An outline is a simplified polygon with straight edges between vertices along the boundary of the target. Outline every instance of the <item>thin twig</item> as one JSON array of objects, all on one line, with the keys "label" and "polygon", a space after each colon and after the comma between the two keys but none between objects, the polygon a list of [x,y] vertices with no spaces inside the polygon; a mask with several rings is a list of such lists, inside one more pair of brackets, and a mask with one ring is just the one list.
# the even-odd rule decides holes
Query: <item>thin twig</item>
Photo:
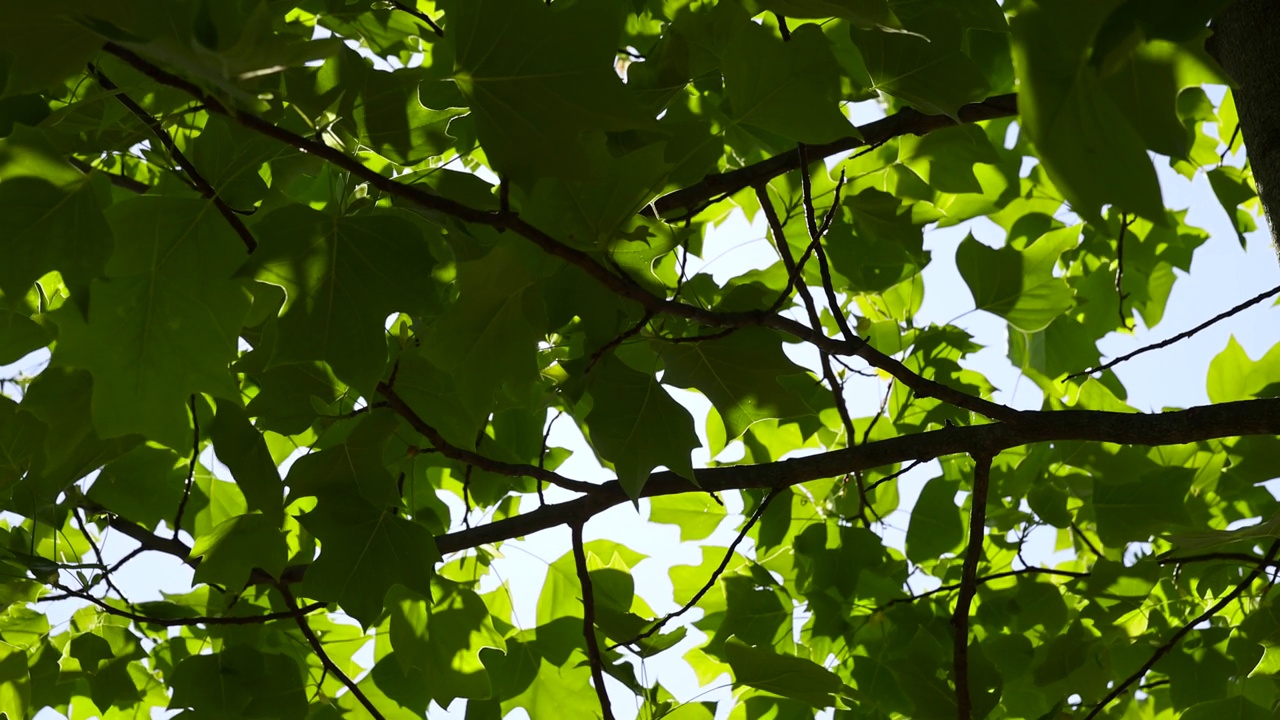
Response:
[{"label": "thin twig", "polygon": [[[545,458],[548,449],[549,437],[553,427],[563,414],[563,410],[559,410],[556,414],[548,423],[544,431],[540,448],[537,467],[544,470]],[[537,494],[540,507],[545,506],[544,483],[542,479],[537,479]]]},{"label": "thin twig", "polygon": [[[644,214],[676,222],[693,217],[718,197],[727,198],[741,190],[760,184],[797,168],[799,160],[795,152],[785,152],[737,170],[708,176],[698,183],[665,195],[642,210]],[[907,107],[892,115],[858,127],[857,134],[822,145],[810,146],[812,157],[827,157],[866,146],[880,145],[894,138],[910,134],[921,135],[958,124],[952,117],[927,115]],[[956,114],[960,124],[1018,115],[1017,95],[1009,94],[992,97],[960,108]]]},{"label": "thin twig", "polygon": [[411,6],[401,0],[388,0],[389,3],[398,9],[416,18],[429,27],[429,28],[437,37],[444,38],[444,29],[439,25],[426,14]]},{"label": "thin twig", "polygon": [[[107,568],[98,544],[89,532],[86,522],[82,515],[82,508],[72,508],[72,514],[78,528],[88,543],[97,563],[104,567],[98,576],[107,586],[108,590],[115,593],[122,601],[131,606],[132,604],[114,582],[111,577],[111,569]],[[98,580],[94,580],[86,590],[91,589]]]},{"label": "thin twig", "polygon": [[789,42],[791,38],[791,35],[785,16],[779,13],[773,13],[776,19],[778,24],[780,34],[784,42]]},{"label": "thin twig", "polygon": [[1128,295],[1123,289],[1124,263],[1124,247],[1126,235],[1133,218],[1127,214],[1122,214],[1120,227],[1117,239],[1117,266],[1115,278],[1115,287],[1118,303],[1118,311],[1122,328],[1131,328],[1130,319],[1126,314],[1124,308],[1124,302]]},{"label": "thin twig", "polygon": [[174,163],[181,168],[182,173],[205,199],[210,201],[240,238],[251,254],[256,248],[257,244],[255,239],[236,212],[223,201],[212,186],[196,169],[177,146],[173,139],[156,118],[135,102],[94,65],[89,63],[88,68],[101,87],[115,94],[116,99],[150,130],[163,146]]},{"label": "thin twig", "polygon": [[639,334],[655,315],[654,311],[646,309],[641,319],[592,353],[583,371],[584,375],[589,374],[599,360],[608,352],[613,350],[629,339]]},{"label": "thin twig", "polygon": [[151,186],[121,174],[101,169],[75,157],[71,157],[67,159],[71,165],[87,175],[94,172],[104,175],[111,184],[137,194],[144,194],[150,190]]},{"label": "thin twig", "polygon": [[[470,463],[466,463],[462,485],[464,506],[463,525],[467,528],[471,528],[469,517],[472,507],[470,488],[473,470],[475,466]],[[474,442],[474,448],[477,452],[477,456],[482,441],[485,436],[485,432],[488,422],[487,418],[479,429]]]},{"label": "thin twig", "polygon": [[1123,681],[1115,685],[1111,691],[1090,710],[1083,720],[1091,720],[1100,714],[1106,707],[1146,674],[1159,660],[1172,651],[1181,639],[1202,623],[1210,619],[1238,597],[1262,574],[1264,567],[1274,561],[1280,548],[1280,540],[1276,540],[1271,545],[1263,559],[1239,584],[1210,607],[1191,621],[1185,624],[1154,651],[1151,656],[1142,666]]},{"label": "thin twig", "polygon": [[983,554],[983,545],[986,533],[985,523],[987,498],[992,459],[991,455],[976,455],[969,524],[969,536],[963,562],[961,582],[955,608],[951,622],[954,634],[954,678],[958,720],[970,720],[972,713],[972,704],[969,683],[968,644],[970,608],[977,588],[977,569]]},{"label": "thin twig", "polygon": [[1220,155],[1220,165],[1225,163],[1227,155],[1231,154],[1234,145],[1239,136],[1241,129],[1241,124],[1237,123],[1226,146]]},{"label": "thin twig", "polygon": [[1102,558],[1103,554],[1099,550],[1089,539],[1082,529],[1077,526],[1075,522],[1070,522],[1069,527],[1074,533],[1089,550],[1098,558]]},{"label": "thin twig", "polygon": [[1223,552],[1212,552],[1183,556],[1158,558],[1156,563],[1162,565],[1175,564],[1179,565],[1197,562],[1220,561],[1230,561],[1248,565],[1280,566],[1280,561],[1269,561],[1262,557],[1245,553]]},{"label": "thin twig", "polygon": [[915,459],[906,466],[879,479],[866,489],[867,493],[873,491],[883,484],[899,477],[910,471],[921,464],[928,461],[925,459]]},{"label": "thin twig", "polygon": [[[815,331],[822,332],[819,312],[807,285],[801,276],[803,266],[794,259],[781,221],[764,185],[755,187],[757,199],[763,210],[785,269],[788,271],[789,281],[774,309],[781,304],[790,293],[792,286],[801,297],[811,324]],[[844,177],[843,172],[834,192],[833,204],[824,217],[821,227],[815,220],[811,184],[808,180],[807,165],[802,164],[802,197],[811,241],[801,263],[811,250],[821,254],[821,241],[839,206]],[[847,445],[853,445],[855,429],[843,393],[843,386],[833,369],[830,354],[820,349],[819,354],[823,378],[828,387],[844,429]],[[866,527],[870,525],[867,513],[869,507],[864,480],[860,473],[854,473],[855,483],[859,498],[858,517]],[[840,314],[839,307],[832,306],[832,314]]]},{"label": "thin twig", "polygon": [[[979,585],[999,579],[1024,575],[1044,575],[1065,577],[1075,579],[1090,577],[1091,573],[1086,572],[1070,571],[1031,566],[1015,570],[1004,571],[976,578],[975,582]],[[915,602],[935,595],[960,589],[963,584],[959,582],[940,586],[931,590],[908,596],[889,600],[884,604],[874,608],[873,612],[882,612],[896,605]]]},{"label": "thin twig", "polygon": [[89,602],[109,614],[128,619],[135,622],[167,627],[182,627],[202,625],[210,626],[217,625],[255,625],[285,619],[295,619],[324,608],[326,603],[316,602],[288,611],[276,612],[250,616],[202,616],[179,618],[165,618],[149,616],[118,608],[86,592],[78,592],[55,582],[50,584],[63,592],[63,596],[48,596],[40,598],[36,602],[70,599],[77,599]]},{"label": "thin twig", "polygon": [[583,537],[583,523],[573,523],[571,527],[573,552],[579,581],[582,589],[583,613],[583,629],[586,651],[596,692],[600,702],[603,720],[615,720],[604,679],[603,661],[596,637],[595,628],[595,609],[594,592],[589,573]]},{"label": "thin twig", "polygon": [[339,668],[324,648],[322,641],[309,626],[304,615],[300,613],[299,603],[287,586],[282,583],[275,586],[284,598],[286,605],[295,611],[292,616],[304,637],[317,655],[326,671],[334,675],[352,694],[360,703],[374,720],[386,720],[384,716],[363,692],[355,681]]},{"label": "thin twig", "polygon": [[689,601],[676,610],[664,616],[642,633],[629,640],[611,645],[609,649],[633,645],[654,635],[668,622],[693,608],[717,582],[733,558],[737,547],[745,538],[751,529],[758,521],[774,498],[785,489],[781,487],[773,487],[766,495],[726,550],[725,554],[717,568],[713,571],[706,582],[693,596]]},{"label": "thin twig", "polygon": [[495,474],[513,477],[531,477],[574,492],[583,493],[597,492],[599,486],[592,483],[571,479],[533,465],[499,461],[455,446],[447,442],[439,432],[416,413],[398,394],[394,389],[384,383],[378,383],[377,391],[385,397],[389,406],[423,436],[445,457]]},{"label": "thin twig", "polygon": [[193,393],[190,397],[189,406],[191,411],[193,427],[193,442],[192,455],[189,465],[184,491],[178,506],[174,522],[172,540],[178,540],[185,512],[194,484],[194,478],[200,450],[200,431],[197,410],[196,397]]},{"label": "thin twig", "polygon": [[1211,326],[1280,293],[1280,284],[1251,298],[1221,313],[1189,330],[1162,341],[1144,347],[1114,359],[1102,365],[1068,375],[1063,379],[1067,380],[1104,371],[1144,353],[1163,348],[1190,337]]}]

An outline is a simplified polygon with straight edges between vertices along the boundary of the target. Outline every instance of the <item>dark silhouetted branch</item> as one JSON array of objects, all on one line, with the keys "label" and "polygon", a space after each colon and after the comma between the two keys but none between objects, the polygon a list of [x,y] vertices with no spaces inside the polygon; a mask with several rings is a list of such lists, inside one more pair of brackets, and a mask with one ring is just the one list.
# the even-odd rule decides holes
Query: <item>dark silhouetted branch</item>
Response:
[{"label": "dark silhouetted branch", "polygon": [[1146,346],[1116,358],[1102,365],[1068,375],[1065,379],[1067,380],[1104,371],[1142,354],[1169,346],[1182,340],[1189,338],[1203,330],[1223,320],[1231,317],[1280,293],[1280,286],[1276,286],[1245,301],[1184,332],[1167,339]]},{"label": "dark silhouetted branch", "polygon": [[492,459],[475,452],[456,447],[444,439],[437,430],[420,417],[391,387],[384,383],[379,383],[376,390],[386,398],[389,406],[410,424],[414,430],[428,439],[439,452],[446,457],[499,475],[534,478],[571,491],[582,493],[595,493],[600,486],[596,484],[570,479],[535,465],[510,463]]},{"label": "dark silhouetted branch", "polygon": [[[712,198],[726,198],[743,189],[760,184],[799,167],[799,159],[795,152],[787,152],[737,170],[708,176],[698,183],[662,196],[643,211],[648,214],[674,222],[691,218],[712,203]],[[957,124],[950,117],[929,115],[907,108],[890,116],[858,127],[855,135],[826,144],[808,146],[809,157],[824,158],[867,145],[877,145],[902,135],[921,135]],[[963,124],[1018,115],[1017,95],[1009,94],[992,97],[960,108],[956,115]]]},{"label": "dark silhouetted branch", "polygon": [[148,128],[164,147],[170,157],[199,193],[213,204],[226,221],[241,239],[251,254],[257,247],[256,241],[236,212],[223,201],[213,187],[197,170],[181,151],[159,121],[122,91],[94,65],[89,64],[89,71],[104,89],[114,93],[117,100]]},{"label": "dark silhouetted branch", "polygon": [[385,717],[362,691],[354,680],[339,668],[324,648],[323,643],[310,627],[297,600],[287,586],[279,583],[276,587],[284,598],[287,606],[294,610],[292,617],[295,621],[304,637],[317,655],[326,671],[336,677],[352,694],[360,703],[374,720],[385,720]]},{"label": "dark silhouetted branch", "polygon": [[969,615],[978,584],[977,569],[983,555],[983,546],[986,534],[985,517],[992,456],[984,454],[974,456],[975,465],[969,524],[969,535],[962,568],[962,576],[954,612],[951,620],[954,636],[954,679],[958,716],[958,720],[970,720],[972,713],[972,704],[969,682],[968,647]]},{"label": "dark silhouetted branch", "polygon": [[572,546],[578,578],[581,584],[583,607],[583,628],[585,647],[596,692],[600,703],[603,720],[615,720],[605,684],[603,662],[595,631],[595,609],[594,592],[589,573],[583,537],[583,523],[571,524]]}]

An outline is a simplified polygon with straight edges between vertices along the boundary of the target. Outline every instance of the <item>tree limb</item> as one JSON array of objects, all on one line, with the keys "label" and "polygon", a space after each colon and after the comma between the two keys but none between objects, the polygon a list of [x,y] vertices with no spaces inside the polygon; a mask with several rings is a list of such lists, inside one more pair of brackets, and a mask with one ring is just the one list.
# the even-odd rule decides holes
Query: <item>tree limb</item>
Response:
[{"label": "tree limb", "polygon": [[977,587],[977,569],[980,562],[986,533],[985,518],[992,457],[986,453],[974,456],[975,465],[969,524],[969,535],[962,568],[962,577],[956,604],[951,621],[954,637],[954,649],[953,653],[955,690],[958,720],[970,720],[972,716],[971,688],[969,682],[968,648],[969,618],[972,603]]}]

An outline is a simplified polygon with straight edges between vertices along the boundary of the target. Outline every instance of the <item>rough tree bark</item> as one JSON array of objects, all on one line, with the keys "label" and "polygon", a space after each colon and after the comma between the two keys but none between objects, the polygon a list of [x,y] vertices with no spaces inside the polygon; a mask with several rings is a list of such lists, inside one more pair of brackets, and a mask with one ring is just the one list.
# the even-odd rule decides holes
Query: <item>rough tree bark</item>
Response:
[{"label": "rough tree bark", "polygon": [[1280,237],[1277,233],[1277,220],[1280,213],[1280,44],[1280,4],[1273,0],[1238,0],[1215,18],[1212,24],[1214,35],[1209,44],[1209,48],[1237,85],[1233,90],[1240,120],[1241,135],[1246,145],[1256,184],[1275,247],[1280,255]]}]

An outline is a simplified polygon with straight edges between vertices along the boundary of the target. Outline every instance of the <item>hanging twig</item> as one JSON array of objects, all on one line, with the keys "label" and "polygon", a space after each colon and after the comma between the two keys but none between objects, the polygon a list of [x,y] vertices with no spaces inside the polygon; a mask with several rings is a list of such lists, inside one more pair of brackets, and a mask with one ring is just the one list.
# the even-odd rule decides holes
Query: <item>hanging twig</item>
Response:
[{"label": "hanging twig", "polygon": [[1117,239],[1117,266],[1115,278],[1115,287],[1118,303],[1118,310],[1121,326],[1127,329],[1132,327],[1129,316],[1125,313],[1124,302],[1128,295],[1123,289],[1124,263],[1124,248],[1126,235],[1133,218],[1127,214],[1122,214],[1120,227]]},{"label": "hanging twig", "polygon": [[573,523],[571,527],[573,551],[578,577],[581,585],[583,606],[583,629],[586,652],[590,665],[596,692],[600,702],[603,720],[615,720],[605,684],[602,656],[595,636],[595,611],[594,592],[589,573],[583,537],[583,523]]},{"label": "hanging twig", "polygon": [[968,645],[970,608],[977,588],[977,569],[983,554],[987,497],[992,457],[988,455],[976,455],[970,514],[968,543],[965,551],[960,588],[951,622],[954,634],[954,682],[959,720],[970,720],[972,713],[972,704],[969,682]]},{"label": "hanging twig", "polygon": [[193,428],[193,449],[183,494],[180,500],[175,517],[172,536],[173,540],[177,540],[181,531],[182,522],[184,518],[185,510],[193,488],[195,475],[200,449],[200,431],[197,410],[196,397],[193,393],[190,397],[189,405],[191,412]]}]

